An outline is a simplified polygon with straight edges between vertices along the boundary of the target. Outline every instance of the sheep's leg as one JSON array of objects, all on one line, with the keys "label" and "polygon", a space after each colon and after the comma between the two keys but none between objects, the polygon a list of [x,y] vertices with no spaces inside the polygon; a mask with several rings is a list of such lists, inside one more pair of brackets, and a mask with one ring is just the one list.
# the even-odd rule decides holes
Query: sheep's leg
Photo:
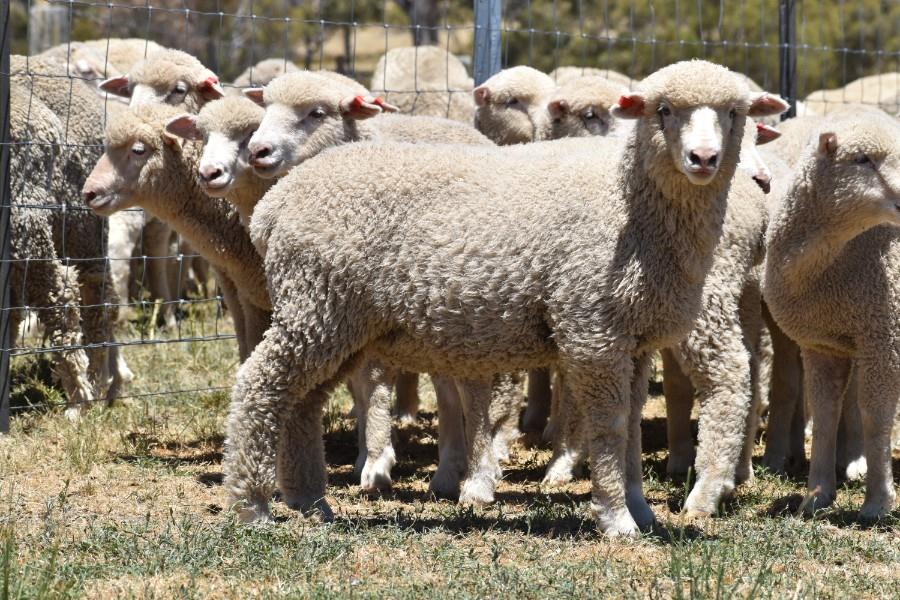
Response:
[{"label": "sheep's leg", "polygon": [[113,328],[118,315],[117,308],[118,299],[116,298],[112,283],[104,266],[86,266],[78,272],[78,280],[83,303],[82,314],[82,327],[85,343],[94,346],[87,351],[89,362],[89,377],[95,389],[97,398],[106,398],[112,384],[109,362],[109,344],[114,341]]},{"label": "sheep's leg", "polygon": [[744,443],[735,473],[735,483],[740,484],[754,479],[752,459],[756,444],[756,439],[761,417],[762,392],[761,373],[761,349],[763,325],[762,316],[762,297],[757,281],[750,285],[746,286],[741,296],[739,315],[744,345],[747,351],[749,360],[750,396],[751,401],[744,431]]},{"label": "sheep's leg", "polygon": [[175,297],[171,289],[169,279],[169,270],[171,250],[170,245],[171,229],[165,224],[155,218],[148,218],[143,229],[143,253],[147,260],[144,265],[145,278],[148,282],[148,288],[152,299],[160,299],[163,303],[160,314],[163,319],[163,325],[169,329],[175,329],[176,325],[175,312]]},{"label": "sheep's leg", "polygon": [[431,375],[437,398],[438,412],[438,439],[439,459],[438,468],[430,483],[429,489],[435,496],[443,498],[456,498],[459,494],[461,480],[465,474],[467,462],[467,449],[461,399],[455,381],[449,377]]},{"label": "sheep's leg", "polygon": [[401,372],[396,379],[397,416],[402,423],[410,423],[415,421],[420,402],[418,393],[419,377],[418,373]]},{"label": "sheep's leg", "polygon": [[[881,518],[893,509],[896,498],[893,482],[891,458],[891,432],[897,412],[898,397],[900,397],[900,366],[890,361],[895,355],[893,348],[883,348],[871,356],[857,360],[858,379],[859,383],[858,403],[863,427],[865,454],[867,467],[865,500],[859,514],[861,519],[872,520]],[[814,429],[817,425],[818,414],[814,418]]]},{"label": "sheep's leg", "polygon": [[366,409],[366,417],[363,422],[366,456],[360,474],[360,483],[362,490],[371,492],[390,488],[392,482],[390,472],[396,461],[391,441],[391,400],[396,374],[394,370],[385,368],[379,361],[369,361],[364,370],[367,380],[367,388],[369,392]]},{"label": "sheep's leg", "polygon": [[581,404],[586,424],[590,454],[592,489],[591,509],[601,531],[608,535],[636,535],[638,527],[626,504],[626,457],[629,433],[631,404],[630,397],[634,367],[631,356],[623,352],[610,361],[561,365],[566,374],[566,385],[571,387],[574,398]]},{"label": "sheep's leg", "polygon": [[[773,360],[770,380],[768,417],[767,421],[765,450],[761,464],[772,472],[781,473],[785,472],[790,462],[803,463],[805,458],[803,424],[805,422],[802,395],[803,370],[799,347],[781,331],[769,314],[765,311],[766,321],[769,329],[773,350]],[[799,435],[797,431],[797,423],[801,423]],[[796,440],[799,436],[799,454]]]},{"label": "sheep's leg", "polygon": [[842,412],[837,435],[837,459],[838,471],[849,480],[864,480],[867,470],[864,449],[862,421],[857,399],[858,395],[858,378],[854,370],[843,401]]},{"label": "sheep's leg", "polygon": [[851,360],[824,355],[809,349],[803,349],[803,362],[805,379],[804,389],[809,398],[808,403],[812,411],[813,423],[813,437],[808,486],[809,493],[813,496],[813,500],[807,505],[807,512],[826,507],[832,504],[836,496],[836,438],[841,406],[841,399],[847,385],[851,364]]},{"label": "sheep's leg", "polygon": [[669,454],[666,470],[669,476],[685,476],[694,463],[695,450],[691,427],[691,412],[694,400],[694,389],[689,378],[685,376],[672,349],[665,349],[661,351],[663,366],[663,385],[666,407],[666,420]]},{"label": "sheep's leg", "polygon": [[[521,406],[523,402],[521,376],[517,373],[509,373],[495,376],[492,387],[492,399],[490,405],[490,417],[492,425],[494,452],[499,462],[509,462],[509,448],[519,436],[518,423]],[[498,474],[500,468],[498,463]]]},{"label": "sheep's leg", "polygon": [[626,451],[626,504],[632,517],[640,528],[649,528],[655,521],[655,516],[645,499],[642,489],[642,480],[641,425],[642,411],[647,397],[650,372],[650,355],[645,355],[635,359],[631,385],[629,417],[628,418],[629,426]]},{"label": "sheep's leg", "polygon": [[527,395],[527,403],[522,418],[521,429],[527,441],[536,445],[541,438],[547,426],[551,411],[552,399],[551,376],[549,367],[541,369],[534,369],[528,372]]},{"label": "sheep's leg", "polygon": [[556,409],[553,419],[555,423],[553,442],[553,454],[542,483],[547,486],[558,486],[572,481],[576,469],[584,459],[586,438],[585,426],[586,420],[582,410],[582,406],[574,399],[570,388],[566,384],[566,378],[560,370],[557,374],[556,384],[553,389],[553,405]]},{"label": "sheep's leg", "polygon": [[358,452],[354,465],[354,478],[359,479],[368,456],[367,440],[366,433],[369,408],[369,402],[373,392],[373,386],[367,361],[356,369],[347,377],[346,382],[354,403],[353,409],[355,413],[356,421]]},{"label": "sheep's leg", "polygon": [[724,308],[716,313],[717,320],[725,320],[716,332],[714,340],[705,335],[690,336],[681,346],[688,370],[698,393],[700,408],[698,451],[696,461],[697,480],[683,507],[686,513],[706,515],[715,513],[720,501],[735,489],[735,476],[743,452],[746,446],[747,426],[752,404],[752,382],[750,359],[738,320],[737,307]]},{"label": "sheep's leg", "polygon": [[[292,509],[307,513],[315,513],[327,521],[334,517],[325,497],[327,478],[325,463],[322,417],[323,408],[329,396],[324,389],[315,389],[303,399],[283,397],[279,401],[285,404],[279,428],[276,474],[279,488],[286,504]],[[255,509],[247,515],[255,519],[261,514]]]},{"label": "sheep's leg", "polygon": [[140,240],[143,218],[143,212],[134,210],[118,211],[109,217],[108,236],[108,253],[110,260],[109,268],[114,285],[121,302],[127,305],[129,298],[128,282],[131,269],[132,255]]},{"label": "sheep's leg", "polygon": [[271,313],[255,306],[245,297],[242,294],[239,300],[243,324],[246,351],[249,355],[262,339],[271,322]]},{"label": "sheep's leg", "polygon": [[245,321],[239,293],[233,281],[226,275],[216,268],[214,271],[225,304],[231,315],[232,319],[239,351],[239,358],[242,363],[248,358],[252,350],[247,344],[247,333]]},{"label": "sheep's leg", "polygon": [[490,414],[491,391],[492,387],[490,380],[460,380],[458,384],[463,407],[467,436],[467,477],[463,484],[459,499],[461,503],[480,505],[488,504],[494,501],[494,493],[498,476],[498,464],[494,452]]}]

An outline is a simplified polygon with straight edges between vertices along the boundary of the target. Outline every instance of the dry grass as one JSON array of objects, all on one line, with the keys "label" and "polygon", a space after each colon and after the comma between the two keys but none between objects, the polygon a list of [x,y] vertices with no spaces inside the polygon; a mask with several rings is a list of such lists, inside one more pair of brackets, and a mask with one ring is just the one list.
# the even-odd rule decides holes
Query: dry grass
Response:
[{"label": "dry grass", "polygon": [[[12,434],[0,441],[0,598],[71,597],[330,597],[337,596],[444,597],[450,593],[464,597],[626,596],[633,597],[896,597],[900,584],[900,512],[873,528],[861,528],[854,520],[863,495],[856,484],[842,487],[835,507],[812,520],[793,516],[803,491],[803,479],[783,479],[758,471],[756,482],[742,487],[719,517],[695,523],[683,523],[677,512],[685,494],[685,484],[663,480],[665,429],[658,396],[649,403],[644,429],[646,489],[661,526],[637,541],[611,541],[600,538],[587,514],[588,484],[582,480],[554,493],[542,493],[538,484],[550,453],[516,448],[493,507],[475,510],[429,499],[426,491],[437,457],[432,395],[423,383],[426,413],[417,423],[399,430],[395,489],[377,499],[361,495],[351,476],[356,452],[352,421],[343,417],[350,402],[344,391],[336,395],[326,418],[331,500],[337,519],[325,525],[303,518],[275,502],[276,525],[243,527],[222,511],[221,477],[222,425],[227,403],[226,393],[187,394],[127,400],[111,410],[96,408],[77,423],[67,422],[59,411],[23,411],[14,418]],[[139,376],[131,392],[228,385],[237,365],[232,342],[131,347],[125,355]]]}]

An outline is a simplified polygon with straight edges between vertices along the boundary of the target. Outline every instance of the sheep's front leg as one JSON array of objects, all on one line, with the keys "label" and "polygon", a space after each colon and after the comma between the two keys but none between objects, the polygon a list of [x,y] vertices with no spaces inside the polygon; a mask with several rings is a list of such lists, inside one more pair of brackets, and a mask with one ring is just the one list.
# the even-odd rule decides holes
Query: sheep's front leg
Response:
[{"label": "sheep's front leg", "polygon": [[322,390],[314,390],[303,399],[295,398],[282,398],[281,403],[288,401],[283,408],[277,452],[277,479],[284,501],[290,508],[307,513],[314,513],[328,521],[334,516],[325,498],[327,477],[326,473],[322,421],[323,408],[329,396]]},{"label": "sheep's front leg", "polygon": [[663,385],[666,407],[666,420],[669,455],[666,468],[667,474],[671,476],[685,476],[694,463],[695,457],[694,441],[691,431],[691,412],[694,400],[694,389],[689,378],[685,376],[672,349],[665,349],[661,351],[663,366]]},{"label": "sheep's front leg", "polygon": [[438,439],[439,461],[437,470],[430,483],[430,491],[436,496],[442,498],[458,498],[460,490],[460,483],[466,471],[467,455],[465,429],[461,399],[455,380],[443,376],[431,375],[436,394],[438,411]]},{"label": "sheep's front leg", "polygon": [[[495,376],[492,388],[492,399],[490,405],[490,416],[493,433],[494,453],[499,462],[509,462],[510,447],[520,435],[518,427],[519,416],[523,402],[521,376],[517,373],[508,373]],[[497,470],[501,469],[497,464]]]},{"label": "sheep's front leg", "polygon": [[586,423],[591,463],[592,497],[591,508],[601,531],[610,536],[623,535],[636,536],[638,527],[626,504],[626,455],[628,440],[630,409],[630,398],[633,370],[632,358],[623,352],[617,360],[565,365],[566,385],[571,385],[574,398],[582,407]]},{"label": "sheep's front leg", "polygon": [[490,504],[494,499],[494,493],[498,477],[498,463],[494,453],[490,415],[491,381],[487,380],[458,380],[458,385],[463,407],[467,436],[467,477],[463,484],[459,501],[463,503],[478,505]]},{"label": "sheep's front leg", "polygon": [[822,354],[810,349],[803,349],[803,362],[805,379],[804,386],[813,419],[813,437],[808,485],[808,489],[813,498],[807,506],[807,513],[831,505],[836,497],[836,438],[841,406],[841,399],[846,387],[851,365],[851,360]]},{"label": "sheep's front leg", "polygon": [[366,409],[366,416],[362,428],[364,432],[366,457],[360,473],[360,483],[362,490],[369,492],[388,489],[392,486],[391,470],[396,462],[395,454],[391,441],[391,404],[392,392],[396,378],[396,372],[383,366],[380,362],[370,361],[365,369],[369,381],[367,387],[369,392]]},{"label": "sheep's front leg", "polygon": [[655,516],[645,499],[642,490],[642,479],[641,426],[642,412],[648,393],[648,383],[650,372],[650,355],[645,355],[635,359],[630,393],[629,426],[626,454],[626,504],[632,517],[640,528],[649,528],[655,521]]},{"label": "sheep's front leg", "polygon": [[893,484],[891,460],[891,431],[896,415],[898,399],[900,395],[900,365],[891,364],[891,358],[896,355],[893,349],[885,348],[871,356],[857,360],[857,369],[859,384],[858,403],[863,427],[865,455],[867,467],[865,500],[859,514],[861,519],[868,520],[880,519],[893,509],[896,497]]}]

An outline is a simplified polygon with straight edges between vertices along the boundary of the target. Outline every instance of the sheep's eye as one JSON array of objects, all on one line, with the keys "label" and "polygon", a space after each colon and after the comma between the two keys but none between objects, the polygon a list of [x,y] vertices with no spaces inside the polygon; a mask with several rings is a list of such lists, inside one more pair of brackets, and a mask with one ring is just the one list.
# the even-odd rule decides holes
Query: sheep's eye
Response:
[{"label": "sheep's eye", "polygon": [[517,98],[509,98],[505,103],[506,107],[514,106],[518,105],[519,101]]},{"label": "sheep's eye", "polygon": [[870,158],[864,153],[858,153],[854,158],[854,163],[861,165],[871,164]]},{"label": "sheep's eye", "polygon": [[180,94],[186,94],[187,92],[187,88],[186,84],[182,82],[178,82],[175,87],[173,91],[173,93]]},{"label": "sheep's eye", "polygon": [[146,146],[142,143],[138,142],[133,145],[131,149],[132,153],[139,156],[144,155],[146,151]]},{"label": "sheep's eye", "polygon": [[590,109],[583,114],[583,118],[586,120],[596,119],[598,118],[595,112],[591,109]]},{"label": "sheep's eye", "polygon": [[661,116],[666,117],[670,116],[672,113],[671,109],[667,106],[665,104],[661,104],[658,109],[658,112]]},{"label": "sheep's eye", "polygon": [[309,114],[313,117],[317,119],[325,118],[326,114],[325,110],[319,107],[312,110]]}]

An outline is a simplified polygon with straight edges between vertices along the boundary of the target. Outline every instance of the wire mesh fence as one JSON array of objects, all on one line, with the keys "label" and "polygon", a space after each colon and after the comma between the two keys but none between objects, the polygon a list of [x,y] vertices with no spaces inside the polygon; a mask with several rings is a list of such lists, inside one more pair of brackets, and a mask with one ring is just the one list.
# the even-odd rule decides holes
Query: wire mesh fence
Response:
[{"label": "wire mesh fence", "polygon": [[[38,359],[54,361],[58,380],[65,361],[87,360],[97,401],[227,389],[234,358],[212,379],[174,383],[152,372],[136,372],[130,384],[123,366],[139,346],[234,345],[231,320],[206,262],[162,221],[140,210],[130,210],[108,219],[91,214],[79,196],[85,177],[102,152],[102,131],[114,100],[95,92],[97,80],[121,73],[110,52],[109,39],[133,38],[145,41],[139,57],[154,51],[152,43],[191,52],[232,88],[258,84],[262,59],[275,58],[284,68],[327,69],[343,73],[382,93],[412,98],[403,108],[414,113],[434,104],[419,99],[435,94],[451,117],[455,98],[470,98],[472,87],[500,68],[527,64],[549,73],[561,67],[612,70],[634,82],[670,62],[696,57],[716,61],[748,76],[762,88],[780,92],[802,102],[800,108],[821,114],[848,102],[872,103],[895,115],[900,108],[900,2],[877,0],[804,1],[784,0],[654,1],[586,0],[473,0],[138,0],[114,2],[79,0],[14,0],[3,5],[3,129],[2,276],[4,299],[0,321],[4,399],[10,400],[10,369]],[[388,50],[417,45],[423,57],[431,45],[444,51],[436,64],[414,60],[401,78]],[[47,133],[38,105],[50,86],[63,91],[61,104],[50,107],[59,127],[57,138]],[[88,40],[100,64],[84,65],[79,57],[80,43]],[[62,68],[50,68],[39,58],[50,53],[61,59]],[[24,112],[24,129],[10,123],[18,104]],[[41,279],[54,285],[52,293],[31,290]],[[14,412],[35,403],[13,401]],[[28,91],[23,96],[9,91],[18,85]],[[42,226],[49,240],[34,233]]]}]

